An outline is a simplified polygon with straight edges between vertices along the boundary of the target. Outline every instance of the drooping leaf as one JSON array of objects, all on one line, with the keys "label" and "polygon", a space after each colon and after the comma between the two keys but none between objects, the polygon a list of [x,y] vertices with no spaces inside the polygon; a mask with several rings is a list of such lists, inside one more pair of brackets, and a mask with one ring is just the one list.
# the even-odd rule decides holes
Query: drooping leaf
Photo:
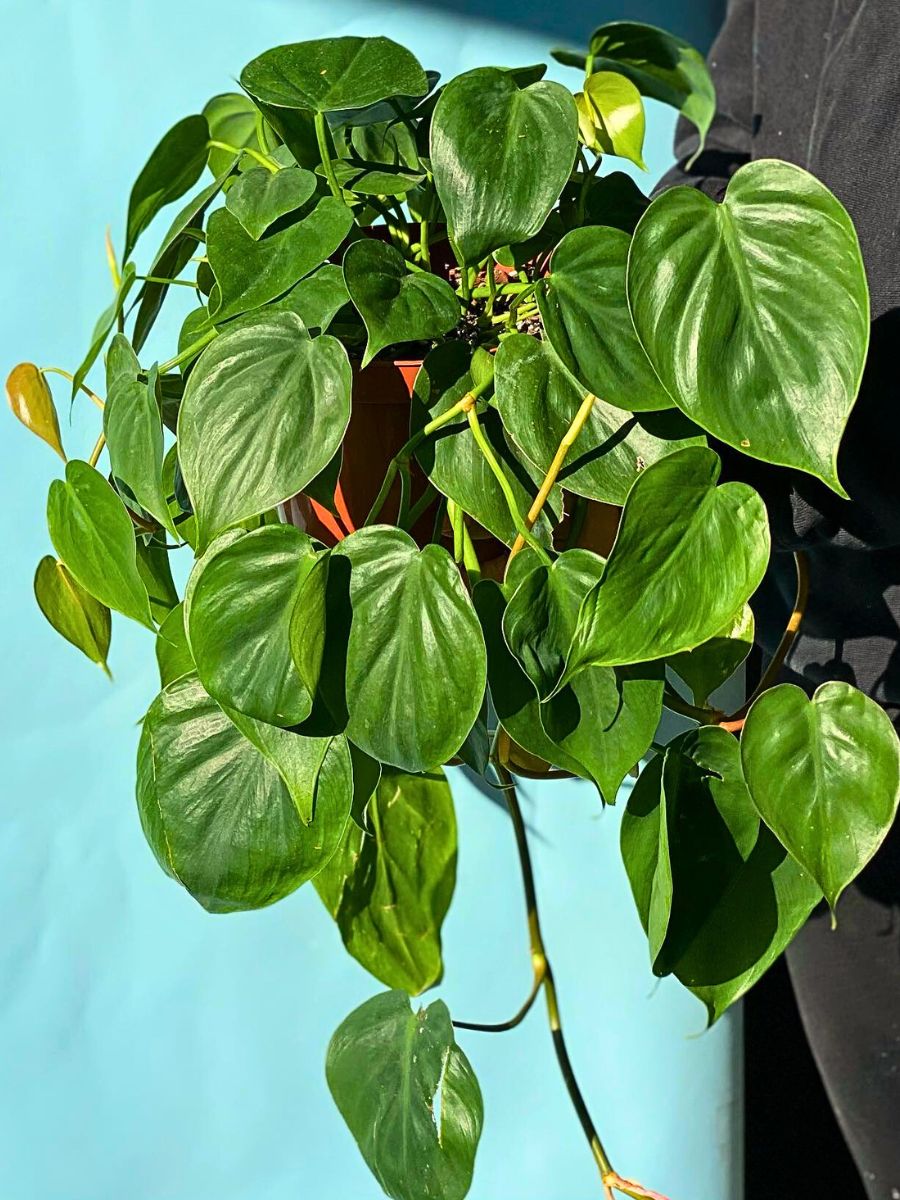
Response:
[{"label": "drooping leaf", "polygon": [[397,990],[374,996],[349,1015],[337,1029],[328,1047],[325,1074],[333,1097],[366,1162],[384,1192],[394,1200],[463,1200],[471,1184],[475,1156],[483,1121],[483,1105],[479,1084],[462,1050],[456,1045],[450,1015],[442,1000],[413,1013],[408,996]]},{"label": "drooping leaf", "polygon": [[271,525],[238,536],[228,535],[212,544],[196,565],[188,589],[187,616],[190,644],[200,680],[208,693],[219,703],[266,723],[284,727],[301,723],[311,711],[311,697],[295,671],[291,655],[289,631],[294,604],[301,585],[316,559],[309,537],[291,525]]},{"label": "drooping leaf", "polygon": [[568,369],[586,388],[607,403],[632,413],[672,408],[673,401],[657,377],[634,330],[626,297],[626,267],[631,238],[620,230],[596,225],[566,233],[552,254],[550,274],[541,282],[537,296],[546,338]]},{"label": "drooping leaf", "polygon": [[382,774],[381,764],[352,743],[348,743],[351,759],[353,782],[353,798],[351,808],[351,818],[360,830],[371,833],[371,829],[367,820],[367,811],[369,803],[380,781]]},{"label": "drooping leaf", "polygon": [[293,311],[299,316],[308,329],[325,332],[336,315],[349,299],[341,266],[326,263],[313,273],[302,280],[283,297],[269,305],[270,309]]},{"label": "drooping leaf", "polygon": [[711,694],[729,679],[748,656],[754,641],[755,629],[754,614],[746,603],[733,619],[729,620],[713,638],[694,649],[674,656],[667,663],[692,691],[694,703],[699,705],[706,704]]},{"label": "drooping leaf", "polygon": [[209,127],[205,116],[195,115],[183,119],[171,128],[156,147],[139,174],[130,194],[123,262],[128,260],[140,235],[164,206],[180,198],[200,177],[207,163],[208,155],[207,143],[210,137]]},{"label": "drooping leaf", "polygon": [[120,283],[113,301],[96,321],[88,351],[73,376],[72,397],[75,397],[100,353],[113,327],[124,308],[125,302],[136,279],[136,269],[133,263],[127,262],[123,268]]},{"label": "drooping leaf", "polygon": [[169,530],[177,540],[178,534],[170,515],[162,480],[162,470],[164,449],[161,413],[157,397],[157,371],[153,369],[147,383],[136,380],[120,382],[108,393],[103,415],[103,424],[109,452],[112,475],[126,485],[140,505]]},{"label": "drooping leaf", "polygon": [[540,230],[570,176],[577,149],[577,113],[572,95],[561,85],[543,80],[521,87],[511,73],[495,68],[481,68],[458,76],[443,89],[431,122],[431,159],[437,191],[448,220],[450,234],[465,262],[475,264],[497,248],[527,240]]},{"label": "drooping leaf", "polygon": [[122,502],[103,477],[85,462],[71,459],[66,465],[65,482],[57,479],[50,484],[47,506],[47,520],[51,540],[58,556],[78,583],[98,601],[154,630],[147,593],[137,569],[134,528]]},{"label": "drooping leaf", "polygon": [[451,791],[442,771],[422,776],[386,770],[369,801],[366,812],[367,833],[354,822],[348,822],[340,848],[314,881],[318,894],[337,923],[347,951],[381,982],[415,996],[441,979],[441,927],[453,894],[456,868],[456,825]]},{"label": "drooping leaf", "polygon": [[[597,397],[560,473],[558,482],[568,490],[591,499],[622,505],[635,482],[649,466],[686,447],[706,444],[701,431],[677,411],[631,414]],[[513,334],[503,340],[496,354],[495,400],[508,434],[541,476],[546,472],[588,392],[564,367],[549,345],[526,334]]]},{"label": "drooping leaf", "polygon": [[215,534],[245,518],[256,515],[295,495],[328,464],[342,440],[350,415],[351,370],[343,346],[328,334],[310,339],[300,319],[291,312],[265,313],[219,335],[201,355],[189,378],[178,419],[179,459],[197,520],[201,551]]},{"label": "drooping leaf", "polygon": [[419,550],[410,535],[394,527],[374,526],[350,535],[313,568],[300,590],[291,631],[294,659],[304,683],[326,708],[335,729],[346,729],[348,738],[379,761],[413,772],[431,770],[455,755],[478,715],[486,675],[485,648],[477,618],[450,554],[435,544]]},{"label": "drooping leaf", "polygon": [[322,263],[340,246],[352,224],[351,211],[340,201],[331,196],[321,199],[307,216],[285,229],[257,242],[244,229],[236,217],[226,209],[219,209],[209,218],[207,236],[207,254],[218,285],[218,304],[209,306],[211,319],[217,324],[237,315],[258,308],[281,295]]},{"label": "drooping leaf", "polygon": [[761,694],[750,708],[741,739],[741,758],[752,800],[762,818],[795,860],[815,879],[833,910],[842,892],[872,858],[893,824],[900,794],[900,746],[890,718],[878,704],[847,683],[832,680],[820,686],[811,699],[798,687],[784,683]]},{"label": "drooping leaf", "polygon": [[323,868],[339,844],[348,817],[352,787],[349,756],[344,739],[313,739],[262,725],[238,717],[243,729],[255,732],[268,753],[246,735],[205,692],[195,675],[184,676],[167,686],[154,701],[144,719],[138,755],[138,804],[144,832],[161,866],[211,912],[228,912],[261,907],[283,898]]},{"label": "drooping leaf", "polygon": [[587,665],[631,664],[651,661],[694,648],[711,639],[750,597],[762,579],[768,560],[770,539],[765,506],[757,493],[745,484],[733,482],[716,487],[720,471],[719,456],[705,447],[689,447],[664,458],[641,474],[628,495],[617,537],[602,579],[584,599],[566,669],[569,680]]},{"label": "drooping leaf", "polygon": [[284,168],[274,173],[261,167],[244,172],[229,190],[226,200],[226,207],[238,220],[246,232],[257,241],[266,230],[280,218],[302,208],[311,197],[316,189],[316,179],[312,173],[299,167]]},{"label": "drooping leaf", "polygon": [[719,205],[694,188],[675,188],[657,197],[637,226],[628,260],[628,295],[635,328],[657,374],[674,400],[690,417],[721,440],[755,458],[808,472],[845,496],[836,472],[838,445],[858,391],[869,339],[869,299],[865,273],[855,229],[843,206],[822,184],[797,165],[762,159],[740,168],[730,180],[724,201]]},{"label": "drooping leaf", "polygon": [[[135,544],[137,568],[149,596],[151,614],[157,623],[162,622],[179,602],[179,595],[172,576],[169,551],[166,547],[166,534],[162,531],[157,531],[152,534],[139,536]],[[178,528],[180,533],[184,532],[185,526],[183,522]]]},{"label": "drooping leaf", "polygon": [[686,732],[645,768],[630,795],[621,830],[622,853],[638,911],[651,943],[651,954],[657,974],[672,973],[706,1005],[711,1023],[756,982],[792,940],[822,896],[818,888],[759,820],[743,779],[738,742],[723,729],[709,726]]},{"label": "drooping leaf", "polygon": [[[219,141],[240,150],[246,147],[265,152],[267,147],[260,144],[257,133],[259,110],[247,96],[240,93],[224,93],[214,97],[204,106],[203,115],[208,123],[210,139]],[[218,176],[232,165],[235,155],[229,150],[213,147],[209,150],[209,167],[214,176]]]},{"label": "drooping leaf", "polygon": [[93,662],[98,663],[108,675],[107,660],[111,635],[111,622],[109,609],[98,601],[79,585],[63,563],[50,556],[44,556],[38,565],[34,579],[34,594],[39,607],[51,626],[64,638],[79,649]]},{"label": "drooping leaf", "polygon": [[345,283],[351,299],[364,321],[368,338],[362,364],[364,368],[381,349],[398,343],[424,341],[438,337],[452,329],[458,324],[461,312],[458,299],[449,283],[438,276],[425,271],[409,272],[403,257],[395,247],[371,238],[363,238],[352,243],[345,253],[343,267]]},{"label": "drooping leaf", "polygon": [[160,685],[163,689],[180,678],[195,672],[195,667],[185,628],[183,603],[179,603],[170,611],[162,622],[157,635],[156,648],[156,656],[160,679]]},{"label": "drooping leaf", "polygon": [[47,443],[65,463],[66,457],[62,443],[57,414],[51,391],[42,372],[33,363],[20,363],[11,370],[6,381],[6,394],[11,411],[26,428]]},{"label": "drooping leaf", "polygon": [[[417,461],[436,489],[455,502],[477,522],[506,544],[511,545],[516,536],[516,529],[501,488],[473,437],[466,416],[462,414],[420,445],[416,452]],[[412,427],[415,432],[461,400],[478,383],[473,376],[473,355],[470,347],[456,340],[439,344],[426,357],[415,381],[412,411]],[[520,512],[528,512],[544,473],[523,457],[517,455],[505,436],[502,424],[495,410],[489,407],[479,414],[480,425],[507,477]],[[534,528],[535,537],[548,545],[552,535],[551,518],[561,520],[562,496],[555,486]]]},{"label": "drooping leaf", "polygon": [[584,90],[576,95],[581,138],[588,147],[598,153],[611,154],[628,159],[641,169],[647,170],[642,155],[645,127],[644,110],[639,91],[632,81],[619,72],[599,71],[588,77],[584,85]]}]

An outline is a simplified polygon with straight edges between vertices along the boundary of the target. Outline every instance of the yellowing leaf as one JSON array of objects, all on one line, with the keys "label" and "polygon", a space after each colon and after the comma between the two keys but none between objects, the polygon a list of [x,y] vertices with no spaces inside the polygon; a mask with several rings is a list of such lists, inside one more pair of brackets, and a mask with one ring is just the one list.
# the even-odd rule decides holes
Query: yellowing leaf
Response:
[{"label": "yellowing leaf", "polygon": [[611,154],[628,159],[643,170],[647,169],[642,156],[645,127],[644,108],[638,88],[625,76],[613,71],[600,71],[590,76],[585,83],[585,90],[575,96],[579,120],[579,134],[585,145],[599,153]]},{"label": "yellowing leaf", "polygon": [[36,365],[25,362],[14,367],[7,378],[6,385],[7,398],[12,412],[30,431],[43,440],[57,452],[65,463],[66,457],[62,444],[57,415],[51,392],[44,376]]}]

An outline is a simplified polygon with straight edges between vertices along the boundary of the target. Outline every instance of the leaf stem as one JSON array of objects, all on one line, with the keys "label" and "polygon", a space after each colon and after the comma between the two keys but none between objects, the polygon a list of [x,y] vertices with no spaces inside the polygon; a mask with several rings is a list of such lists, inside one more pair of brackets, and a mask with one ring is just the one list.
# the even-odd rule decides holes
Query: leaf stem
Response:
[{"label": "leaf stem", "polygon": [[[71,382],[74,382],[74,376],[69,372],[61,368],[50,366],[40,367],[41,374],[56,374],[66,379]],[[102,412],[105,406],[104,401],[82,382],[79,387]]]},{"label": "leaf stem", "polygon": [[208,148],[216,148],[235,155],[247,154],[274,175],[281,169],[277,163],[267,155],[249,147],[237,147],[229,143],[213,139],[207,142]]},{"label": "leaf stem", "polygon": [[527,1016],[539,994],[545,979],[546,971],[546,958],[541,965],[534,970],[532,986],[528,996],[520,1008],[513,1017],[506,1021],[498,1023],[481,1023],[453,1020],[454,1027],[477,1032],[507,1032],[517,1027]]},{"label": "leaf stem", "polygon": [[314,121],[317,141],[320,157],[327,182],[334,197],[340,199],[346,206],[346,201],[336,177],[331,159],[325,116],[324,112],[318,111],[315,115]]},{"label": "leaf stem", "polygon": [[88,462],[91,467],[96,467],[106,442],[105,434],[101,432],[89,457]]},{"label": "leaf stem", "polygon": [[175,357],[161,364],[158,369],[160,374],[164,374],[168,371],[190,360],[196,355],[217,336],[217,330],[213,327]]},{"label": "leaf stem", "polygon": [[[561,470],[568,453],[591,413],[596,396],[589,392],[585,396],[572,422],[561,440],[553,459],[532,505],[525,519],[529,532],[538,519]],[[510,560],[521,550],[526,540],[521,534],[514,542],[509,556]]]},{"label": "leaf stem", "polygon": [[663,701],[665,707],[676,713],[697,721],[702,725],[717,724],[720,718],[725,715],[719,711],[710,707],[696,706],[685,700],[668,685],[664,688]]}]

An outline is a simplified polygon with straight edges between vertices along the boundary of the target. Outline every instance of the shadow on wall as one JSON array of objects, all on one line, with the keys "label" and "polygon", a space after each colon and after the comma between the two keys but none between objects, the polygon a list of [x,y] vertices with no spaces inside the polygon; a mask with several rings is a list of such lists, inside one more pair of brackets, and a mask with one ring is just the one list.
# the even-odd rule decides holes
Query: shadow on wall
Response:
[{"label": "shadow on wall", "polygon": [[611,4],[587,5],[581,0],[557,0],[552,5],[540,0],[529,0],[513,5],[506,0],[424,0],[430,7],[449,11],[461,18],[471,18],[508,24],[579,46],[583,44],[593,28],[608,21],[623,19],[636,20],[660,26],[688,40],[703,52],[707,50],[724,17],[727,0],[623,0]]}]

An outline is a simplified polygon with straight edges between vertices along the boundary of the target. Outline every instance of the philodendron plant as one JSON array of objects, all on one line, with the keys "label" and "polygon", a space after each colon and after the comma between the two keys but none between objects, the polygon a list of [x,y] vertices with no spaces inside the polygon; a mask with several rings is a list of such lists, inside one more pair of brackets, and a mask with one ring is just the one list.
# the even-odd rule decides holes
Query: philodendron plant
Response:
[{"label": "philodendron plant", "polygon": [[[586,55],[556,54],[584,74],[578,94],[544,78],[545,66],[477,68],[441,86],[404,47],[384,38],[346,37],[282,46],[256,57],[239,76],[243,92],[218,96],[166,133],[132,186],[121,257],[108,248],[115,293],[71,379],[73,400],[102,409],[102,430],[88,458],[66,458],[47,376],[61,369],[19,364],[6,385],[14,413],[63,457],[66,474],[50,486],[47,514],[54,555],[41,560],[34,583],[38,604],[57,631],[106,670],[111,609],[144,625],[155,646],[162,688],[143,719],[137,763],[139,819],[160,866],[210,913],[261,908],[312,881],[348,952],[388,989],[349,1014],[331,1040],[325,1071],[334,1099],[380,1186],[396,1200],[460,1200],[469,1190],[484,1112],[477,1079],[453,1029],[509,1030],[544,992],[559,1063],[600,1172],[604,1195],[656,1196],[615,1172],[579,1092],[560,1026],[555,984],[543,942],[515,776],[580,777],[608,804],[642,762],[622,823],[621,851],[657,976],[674,975],[704,1003],[711,1023],[760,978],[823,898],[832,907],[884,838],[898,806],[898,744],[889,718],[846,682],[827,683],[811,695],[775,680],[804,608],[805,570],[798,560],[798,604],[780,651],[747,705],[726,714],[709,698],[743,663],[753,640],[752,599],[771,549],[765,504],[750,485],[720,481],[719,447],[812,475],[843,496],[836,456],[865,362],[870,321],[866,281],[854,228],[842,205],[809,173],[779,160],[754,161],[735,173],[720,204],[693,188],[676,187],[649,203],[626,174],[599,170],[609,156],[642,165],[645,96],[676,106],[704,139],[716,102],[702,56],[675,36],[620,21],[595,30]],[[509,806],[526,893],[535,986],[517,1016],[497,1027],[452,1020],[441,1000],[414,1011],[409,1001],[442,979],[441,928],[454,890],[457,832],[445,766],[462,762],[497,788]],[[378,462],[378,445],[341,456],[350,417],[400,360],[419,360],[407,433]],[[159,313],[187,287],[194,301],[164,362],[144,350]],[[132,254],[161,209],[190,193],[140,275]],[[340,482],[378,468],[367,512],[349,513]],[[196,557],[182,596],[169,569],[173,550],[187,544]],[[655,739],[664,708],[689,719],[690,727],[663,746]],[[599,516],[618,525],[611,547],[586,536]],[[105,385],[88,383],[104,355]]]}]

